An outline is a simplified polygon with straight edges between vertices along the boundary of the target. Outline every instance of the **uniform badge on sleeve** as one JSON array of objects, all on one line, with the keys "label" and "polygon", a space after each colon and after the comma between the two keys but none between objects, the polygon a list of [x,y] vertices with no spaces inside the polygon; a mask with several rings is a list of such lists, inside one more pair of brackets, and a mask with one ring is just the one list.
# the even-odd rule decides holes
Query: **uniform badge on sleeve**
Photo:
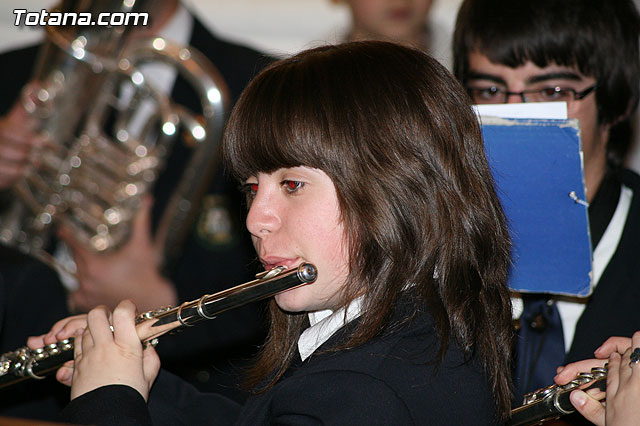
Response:
[{"label": "uniform badge on sleeve", "polygon": [[212,248],[219,247],[226,247],[235,242],[238,238],[238,223],[232,216],[229,207],[229,201],[225,196],[217,194],[207,194],[202,200],[200,212],[197,218],[196,225],[196,233],[199,240]]}]

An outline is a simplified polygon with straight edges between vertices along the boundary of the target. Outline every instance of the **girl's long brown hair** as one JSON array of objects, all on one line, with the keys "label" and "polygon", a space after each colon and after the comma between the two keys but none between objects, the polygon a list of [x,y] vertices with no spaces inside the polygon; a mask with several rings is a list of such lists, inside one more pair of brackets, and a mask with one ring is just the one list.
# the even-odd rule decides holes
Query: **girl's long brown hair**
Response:
[{"label": "girl's long brown hair", "polygon": [[[313,49],[276,63],[258,75],[241,96],[230,118],[224,140],[224,153],[231,170],[241,181],[260,172],[271,172],[283,167],[306,166],[323,170],[334,182],[349,243],[351,268],[342,299],[345,305],[359,295],[364,295],[363,310],[358,327],[343,348],[357,346],[400,325],[391,323],[391,314],[401,292],[410,284],[416,295],[415,311],[428,310],[434,319],[441,339],[440,360],[451,340],[469,357],[478,357],[484,368],[502,416],[509,413],[511,321],[510,302],[506,283],[509,264],[510,239],[485,156],[480,128],[463,89],[441,65],[420,51],[384,42],[359,42]],[[272,303],[270,333],[251,376],[253,384],[263,384],[262,390],[273,385],[290,364],[298,339],[306,322],[306,315],[283,312]]]}]

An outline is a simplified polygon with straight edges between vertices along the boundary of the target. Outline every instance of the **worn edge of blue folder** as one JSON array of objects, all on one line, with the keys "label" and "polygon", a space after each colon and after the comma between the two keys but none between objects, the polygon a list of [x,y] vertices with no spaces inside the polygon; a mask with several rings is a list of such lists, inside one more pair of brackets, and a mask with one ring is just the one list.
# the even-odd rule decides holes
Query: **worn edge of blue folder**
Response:
[{"label": "worn edge of blue folder", "polygon": [[508,223],[513,242],[512,255],[513,263],[508,283],[512,290],[525,293],[548,293],[578,297],[588,297],[592,291],[592,249],[590,239],[579,122],[574,119],[514,119],[482,116],[481,120],[486,152]]}]

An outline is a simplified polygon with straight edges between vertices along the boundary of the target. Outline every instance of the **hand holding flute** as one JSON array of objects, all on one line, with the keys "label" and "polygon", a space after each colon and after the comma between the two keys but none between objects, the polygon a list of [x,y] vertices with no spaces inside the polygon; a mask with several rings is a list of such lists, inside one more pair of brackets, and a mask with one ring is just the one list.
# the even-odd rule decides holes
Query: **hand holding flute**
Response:
[{"label": "hand holding flute", "polygon": [[[96,307],[87,314],[70,317],[57,322],[47,334],[28,338],[28,346],[34,349],[74,337],[74,359],[63,364],[56,373],[56,378],[59,382],[71,387],[71,399],[107,384],[118,384],[127,385],[138,391],[146,400],[160,367],[160,360],[152,345],[143,346],[136,330],[136,306],[131,300],[124,300],[111,312],[104,306]],[[92,374],[82,373],[88,371]]]},{"label": "hand holding flute", "polygon": [[637,361],[633,362],[633,351],[640,346],[640,332],[636,332],[631,339],[624,337],[611,337],[595,351],[596,359],[582,361],[570,364],[560,370],[555,379],[556,383],[563,384],[575,376],[578,371],[583,371],[587,368],[601,366],[608,360],[608,365],[606,399],[606,406],[602,404],[602,394],[598,392],[576,390],[570,395],[570,399],[575,408],[587,419],[598,426],[630,426],[640,424],[640,406],[637,402],[640,392],[640,365]]},{"label": "hand holding flute", "polygon": [[508,425],[527,425],[540,424],[577,411],[588,420],[598,426],[637,426],[640,422],[640,405],[636,402],[640,392],[640,331],[636,331],[632,338],[622,337],[611,337],[594,352],[596,358],[575,362],[558,368],[554,381],[555,385],[544,388],[527,395],[523,405],[513,409]]},{"label": "hand holding flute", "polygon": [[138,391],[146,401],[151,387],[158,373],[160,366],[160,360],[154,348],[150,346],[143,348],[136,331],[136,307],[131,301],[125,300],[119,304],[111,314],[103,306],[91,310],[87,316],[87,325],[84,331],[76,334],[74,349],[74,366],[72,376],[67,369],[57,378],[67,385],[72,378],[71,392],[71,400],[100,387],[111,384],[127,385]]},{"label": "hand holding flute", "polygon": [[[146,401],[151,386],[157,376],[160,366],[160,361],[153,345],[143,345],[136,329],[138,323],[135,304],[129,300],[123,300],[112,313],[105,306],[98,306],[87,314],[69,317],[57,322],[47,334],[29,337],[27,344],[30,349],[36,349],[73,338],[73,359],[62,364],[56,372],[56,379],[61,383],[71,387],[71,400],[103,385],[112,384],[128,385],[138,391]],[[91,374],[82,374],[90,370]]]}]

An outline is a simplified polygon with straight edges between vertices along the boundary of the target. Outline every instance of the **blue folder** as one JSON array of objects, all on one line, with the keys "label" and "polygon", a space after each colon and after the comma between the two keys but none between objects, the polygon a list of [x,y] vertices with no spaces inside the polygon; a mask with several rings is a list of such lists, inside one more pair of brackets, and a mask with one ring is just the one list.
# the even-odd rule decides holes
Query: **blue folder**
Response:
[{"label": "blue folder", "polygon": [[577,120],[535,119],[512,119],[481,117],[482,127],[488,159],[508,222],[513,243],[512,255],[513,263],[509,281],[510,288],[515,291],[529,293],[549,293],[583,297],[591,293],[592,250],[590,241],[579,128]]}]

